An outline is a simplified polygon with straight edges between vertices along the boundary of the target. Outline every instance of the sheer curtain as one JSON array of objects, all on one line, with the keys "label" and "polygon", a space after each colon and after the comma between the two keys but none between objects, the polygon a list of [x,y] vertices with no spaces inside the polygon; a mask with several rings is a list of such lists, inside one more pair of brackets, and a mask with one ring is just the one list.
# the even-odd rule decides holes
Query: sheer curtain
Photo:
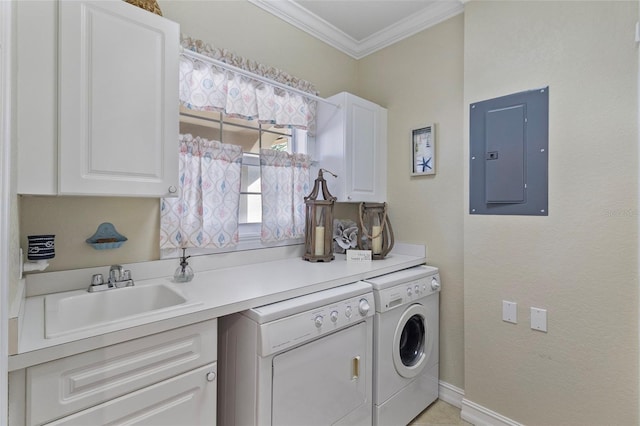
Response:
[{"label": "sheer curtain", "polygon": [[179,146],[179,198],[166,198],[161,200],[161,221],[160,244],[161,249],[198,247],[203,248],[219,248],[237,244],[238,238],[238,216],[242,155],[241,147],[222,143],[188,135],[180,135]]},{"label": "sheer curtain", "polygon": [[310,157],[303,154],[291,154],[281,151],[262,149],[261,154],[261,160],[262,223],[261,238],[263,242],[270,242],[303,237],[305,229],[305,209],[304,198],[310,191]]},{"label": "sheer curtain", "polygon": [[[213,173],[205,179],[203,156],[191,140],[181,145],[181,156],[183,197],[180,201],[164,200],[162,206],[161,247],[224,247],[238,242],[238,200],[236,190],[240,184],[242,152],[219,147],[226,157],[216,168],[224,166],[224,172]],[[228,116],[254,120],[272,125],[313,131],[315,120],[316,102],[304,96],[248,77],[204,61],[180,55],[180,104],[190,109],[205,111],[220,111]],[[298,238],[304,235],[304,197],[309,191],[309,174],[310,158],[304,155],[268,150],[261,150],[262,222],[261,240],[267,242]],[[226,50],[214,48],[204,42],[183,36],[181,43],[183,47],[277,82],[314,95],[318,94],[311,83],[294,77],[275,68],[244,59]],[[203,172],[203,184],[198,185],[195,169]],[[210,200],[206,188],[215,188],[212,194],[217,198]]]}]

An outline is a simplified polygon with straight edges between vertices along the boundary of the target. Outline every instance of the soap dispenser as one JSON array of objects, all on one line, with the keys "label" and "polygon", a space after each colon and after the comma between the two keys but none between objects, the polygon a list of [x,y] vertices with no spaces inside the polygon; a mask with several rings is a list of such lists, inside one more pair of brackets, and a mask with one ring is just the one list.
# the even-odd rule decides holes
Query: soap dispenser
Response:
[{"label": "soap dispenser", "polygon": [[188,264],[187,259],[192,256],[185,256],[185,248],[182,249],[183,252],[180,258],[180,266],[176,270],[174,274],[174,281],[179,283],[188,282],[192,280],[194,276],[194,273],[192,269]]}]

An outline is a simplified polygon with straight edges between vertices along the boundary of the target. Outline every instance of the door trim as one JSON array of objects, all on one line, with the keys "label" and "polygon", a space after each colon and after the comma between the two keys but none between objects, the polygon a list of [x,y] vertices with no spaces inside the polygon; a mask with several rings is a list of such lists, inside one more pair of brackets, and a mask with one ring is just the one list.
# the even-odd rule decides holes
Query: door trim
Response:
[{"label": "door trim", "polygon": [[0,204],[1,208],[0,219],[0,312],[4,313],[0,317],[0,423],[8,420],[8,318],[7,313],[9,304],[8,299],[10,275],[9,258],[10,239],[11,183],[10,163],[11,155],[11,105],[12,95],[11,91],[12,65],[11,57],[12,53],[12,2],[2,1],[0,5],[0,64],[0,104],[3,112],[0,118]]}]

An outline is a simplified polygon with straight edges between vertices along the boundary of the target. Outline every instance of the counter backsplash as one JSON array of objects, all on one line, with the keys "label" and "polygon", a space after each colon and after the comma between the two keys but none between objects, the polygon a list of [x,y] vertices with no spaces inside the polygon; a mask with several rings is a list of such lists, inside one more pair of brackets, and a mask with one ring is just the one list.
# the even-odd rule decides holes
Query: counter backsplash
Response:
[{"label": "counter backsplash", "polygon": [[[301,244],[263,249],[198,256],[194,256],[189,259],[189,264],[196,274],[200,271],[211,270],[297,257],[302,255],[304,248]],[[90,285],[92,275],[101,273],[107,277],[110,265],[79,269],[31,274],[26,275],[26,283],[25,296],[28,297],[86,288]],[[175,270],[179,263],[178,258],[127,264],[121,264],[126,269],[131,270],[131,274],[134,281],[173,276]]]}]

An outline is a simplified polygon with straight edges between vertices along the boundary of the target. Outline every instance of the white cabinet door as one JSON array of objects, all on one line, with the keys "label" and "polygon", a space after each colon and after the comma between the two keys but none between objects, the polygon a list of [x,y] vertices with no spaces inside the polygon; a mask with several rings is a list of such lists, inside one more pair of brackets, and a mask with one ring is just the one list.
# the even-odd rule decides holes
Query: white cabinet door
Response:
[{"label": "white cabinet door", "polygon": [[58,4],[54,1],[21,1],[13,3],[16,10],[16,61],[17,65],[15,93],[16,97],[16,131],[18,156],[17,173],[17,193],[24,194],[57,195],[57,143],[58,127],[57,104],[57,28]]},{"label": "white cabinet door", "polygon": [[348,93],[344,92],[327,99],[334,103],[340,104],[340,108],[321,103],[318,107],[317,120],[316,155],[319,165],[337,174],[337,178],[325,176],[331,194],[337,197],[339,202],[386,202],[386,190],[387,168],[386,164],[387,124],[387,111],[378,105]]},{"label": "white cabinet door", "polygon": [[[27,425],[35,426],[101,405],[171,378],[215,362],[217,357],[217,319],[199,323],[59,359],[27,368],[26,375],[26,397]],[[155,393],[158,404],[169,396]],[[84,424],[103,424],[90,422]]]},{"label": "white cabinet door", "polygon": [[119,0],[59,1],[59,44],[59,86],[58,193],[63,194],[146,196],[171,196],[177,186],[178,174],[178,81],[179,25],[173,22]]},{"label": "white cabinet door", "polygon": [[80,412],[47,424],[50,425],[81,426],[94,425],[106,425],[191,426],[216,426],[216,364],[212,363],[184,374]]}]

